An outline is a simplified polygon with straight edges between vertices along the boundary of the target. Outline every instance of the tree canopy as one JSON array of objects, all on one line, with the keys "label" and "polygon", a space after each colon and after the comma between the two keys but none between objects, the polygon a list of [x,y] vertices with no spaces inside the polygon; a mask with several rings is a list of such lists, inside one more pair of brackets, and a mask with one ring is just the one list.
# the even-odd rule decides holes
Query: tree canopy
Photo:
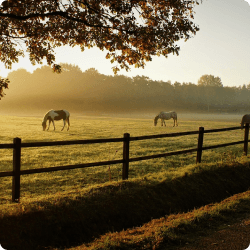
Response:
[{"label": "tree canopy", "polygon": [[144,67],[146,61],[150,61],[154,55],[162,55],[166,57],[170,53],[178,54],[180,47],[175,43],[182,39],[187,40],[199,30],[198,26],[193,21],[194,6],[203,0],[151,0],[147,1],[143,0],[98,0],[5,0],[0,8],[0,50],[1,48],[0,60],[5,64],[7,68],[11,68],[12,62],[17,62],[19,57],[24,55],[24,52],[28,52],[30,60],[33,64],[40,63],[45,58],[48,65],[52,66],[55,71],[60,71],[60,66],[55,63],[55,55],[54,51],[56,47],[66,45],[72,46],[79,45],[82,51],[87,47],[90,48],[95,46],[102,50],[107,49],[106,58],[117,64],[113,67],[115,73],[121,68],[128,70],[133,64],[136,67]]},{"label": "tree canopy", "polygon": [[216,77],[212,75],[206,75],[208,74],[201,76],[199,80],[198,81],[198,85],[202,86],[219,87],[223,87],[223,85],[221,81],[220,77]]}]

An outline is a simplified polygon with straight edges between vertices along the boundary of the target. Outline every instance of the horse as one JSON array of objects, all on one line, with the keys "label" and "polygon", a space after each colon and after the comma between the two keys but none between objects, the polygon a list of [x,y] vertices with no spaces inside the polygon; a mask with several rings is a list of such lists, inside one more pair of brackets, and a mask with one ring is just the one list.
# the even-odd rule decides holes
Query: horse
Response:
[{"label": "horse", "polygon": [[250,114],[247,114],[243,116],[242,119],[241,124],[240,122],[241,125],[242,130],[245,123],[249,123],[250,125]]},{"label": "horse", "polygon": [[70,113],[66,110],[49,110],[45,115],[42,122],[43,131],[45,131],[45,130],[47,126],[47,120],[49,120],[48,130],[49,130],[50,124],[52,121],[55,131],[55,127],[54,120],[59,120],[63,119],[64,124],[62,130],[61,130],[62,132],[66,124],[66,122],[68,123],[68,127],[67,130],[69,130],[70,123],[69,121]]},{"label": "horse", "polygon": [[177,121],[177,113],[175,111],[165,112],[164,113],[163,111],[159,113],[154,119],[154,124],[156,127],[158,119],[161,119],[161,126],[163,126],[163,123],[166,127],[166,124],[164,120],[168,120],[172,118],[173,118],[174,122],[174,124],[173,128],[175,125],[178,126]]}]

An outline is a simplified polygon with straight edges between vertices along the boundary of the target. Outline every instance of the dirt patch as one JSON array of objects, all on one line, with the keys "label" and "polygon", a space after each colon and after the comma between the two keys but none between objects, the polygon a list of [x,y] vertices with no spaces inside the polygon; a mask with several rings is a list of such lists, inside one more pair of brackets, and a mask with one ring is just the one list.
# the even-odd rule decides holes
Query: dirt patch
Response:
[{"label": "dirt patch", "polygon": [[177,248],[180,250],[237,250],[242,250],[249,249],[250,241],[250,214],[248,214],[243,217],[239,218],[235,221],[229,222],[223,225],[221,225],[222,229],[217,229],[209,234],[208,236],[198,236],[196,240],[191,244],[187,244],[186,246]]}]

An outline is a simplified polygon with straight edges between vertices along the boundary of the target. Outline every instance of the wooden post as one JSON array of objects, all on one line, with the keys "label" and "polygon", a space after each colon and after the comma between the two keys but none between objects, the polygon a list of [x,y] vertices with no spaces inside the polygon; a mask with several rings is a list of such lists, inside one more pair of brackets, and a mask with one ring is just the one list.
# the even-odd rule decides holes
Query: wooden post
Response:
[{"label": "wooden post", "polygon": [[199,163],[201,163],[202,151],[203,143],[204,131],[204,127],[199,127],[198,143],[197,150],[196,164]]},{"label": "wooden post", "polygon": [[21,160],[21,139],[19,138],[14,138],[13,141],[14,146],[13,151],[13,174],[14,174],[12,178],[12,201],[15,202],[19,202],[20,196],[20,178]]},{"label": "wooden post", "polygon": [[249,123],[246,123],[245,126],[244,141],[244,152],[247,157],[248,148],[248,144],[249,132]]},{"label": "wooden post", "polygon": [[129,165],[129,149],[130,135],[129,133],[125,133],[124,135],[123,152],[123,161],[122,178],[123,180],[127,180],[128,179]]}]

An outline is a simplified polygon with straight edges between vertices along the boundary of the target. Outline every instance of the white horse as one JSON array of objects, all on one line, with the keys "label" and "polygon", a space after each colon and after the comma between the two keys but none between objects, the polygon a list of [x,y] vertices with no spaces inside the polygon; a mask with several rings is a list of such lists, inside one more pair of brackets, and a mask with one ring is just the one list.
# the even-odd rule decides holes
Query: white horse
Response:
[{"label": "white horse", "polygon": [[47,124],[47,120],[49,120],[48,130],[49,130],[50,124],[52,121],[55,131],[55,127],[54,120],[59,120],[63,119],[64,125],[61,131],[63,130],[66,124],[66,122],[68,123],[68,127],[67,130],[69,130],[70,123],[69,120],[70,113],[68,111],[64,110],[50,110],[50,111],[46,113],[43,119],[42,123],[43,131],[46,129]]},{"label": "white horse", "polygon": [[156,127],[158,119],[161,119],[161,126],[163,126],[163,123],[166,127],[166,124],[164,120],[168,120],[172,118],[173,118],[174,122],[174,127],[175,125],[178,126],[177,121],[177,113],[175,111],[171,111],[169,112],[160,112],[154,119],[154,124]]},{"label": "white horse", "polygon": [[247,114],[242,117],[241,125],[242,129],[245,123],[249,123],[250,125],[250,114]]}]

